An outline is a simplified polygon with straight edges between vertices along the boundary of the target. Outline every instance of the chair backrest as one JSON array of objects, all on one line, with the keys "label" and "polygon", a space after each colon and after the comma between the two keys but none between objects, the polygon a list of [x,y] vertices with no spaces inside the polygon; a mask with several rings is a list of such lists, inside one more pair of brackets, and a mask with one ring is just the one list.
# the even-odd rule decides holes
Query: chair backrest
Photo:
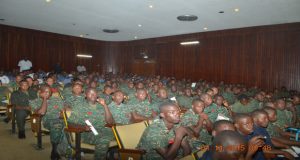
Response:
[{"label": "chair backrest", "polygon": [[118,145],[120,149],[136,149],[137,146],[141,138],[143,133],[147,126],[147,122],[146,121],[142,121],[144,122],[135,123],[127,125],[117,125],[112,127],[113,132],[117,141]]}]

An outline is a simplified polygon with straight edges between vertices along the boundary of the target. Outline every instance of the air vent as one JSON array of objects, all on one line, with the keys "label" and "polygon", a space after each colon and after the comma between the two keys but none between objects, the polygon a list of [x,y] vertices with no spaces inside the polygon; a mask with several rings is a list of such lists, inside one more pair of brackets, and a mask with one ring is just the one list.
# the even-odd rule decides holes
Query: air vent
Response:
[{"label": "air vent", "polygon": [[198,17],[194,15],[180,15],[182,16],[178,16],[177,19],[180,21],[194,21],[198,19]]},{"label": "air vent", "polygon": [[1,18],[0,21],[5,21],[5,19]]},{"label": "air vent", "polygon": [[103,29],[103,32],[110,33],[118,33],[120,31],[117,29]]}]

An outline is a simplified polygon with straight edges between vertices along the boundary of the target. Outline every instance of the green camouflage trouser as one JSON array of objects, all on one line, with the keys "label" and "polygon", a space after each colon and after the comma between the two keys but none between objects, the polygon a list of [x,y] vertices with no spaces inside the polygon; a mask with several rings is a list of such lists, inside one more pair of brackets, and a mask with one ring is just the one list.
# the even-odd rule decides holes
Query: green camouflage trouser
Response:
[{"label": "green camouflage trouser", "polygon": [[94,158],[95,160],[99,160],[106,159],[106,155],[108,150],[110,141],[114,140],[113,139],[113,134],[110,128],[105,128],[100,131],[98,129],[99,135],[95,136],[94,134],[90,132],[80,134],[82,135],[82,139],[84,143],[92,144],[95,145],[95,153]]},{"label": "green camouflage trouser", "polygon": [[62,120],[60,119],[50,119],[52,120],[48,120],[44,122],[44,127],[50,131],[50,141],[53,143],[57,144],[59,143],[63,133],[62,131],[64,127],[64,124]]}]

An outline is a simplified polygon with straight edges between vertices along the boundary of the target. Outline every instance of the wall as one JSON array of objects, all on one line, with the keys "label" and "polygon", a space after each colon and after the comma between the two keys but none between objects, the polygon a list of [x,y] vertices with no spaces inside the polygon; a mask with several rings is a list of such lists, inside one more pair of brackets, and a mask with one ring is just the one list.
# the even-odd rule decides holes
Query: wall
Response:
[{"label": "wall", "polygon": [[[1,58],[0,68],[6,70],[17,67],[17,62],[25,56],[31,59],[36,69],[40,68],[46,70],[51,69],[53,64],[57,61],[61,62],[63,68],[68,71],[75,70],[76,64],[83,64],[90,70],[105,72],[106,71],[115,72],[131,72],[149,75],[157,74],[182,78],[186,77],[195,80],[201,78],[211,81],[224,81],[228,83],[243,83],[249,86],[256,85],[263,88],[270,89],[277,87],[285,86],[290,89],[296,89],[300,90],[300,23],[265,26],[190,34],[157,38],[124,42],[107,42],[91,40],[56,34],[13,27],[0,25],[0,50]],[[201,44],[192,46],[181,46],[179,42],[187,40],[199,40]],[[84,53],[93,54],[93,59],[79,59],[75,55],[79,53]],[[150,58],[146,61],[140,53],[145,52]]]}]

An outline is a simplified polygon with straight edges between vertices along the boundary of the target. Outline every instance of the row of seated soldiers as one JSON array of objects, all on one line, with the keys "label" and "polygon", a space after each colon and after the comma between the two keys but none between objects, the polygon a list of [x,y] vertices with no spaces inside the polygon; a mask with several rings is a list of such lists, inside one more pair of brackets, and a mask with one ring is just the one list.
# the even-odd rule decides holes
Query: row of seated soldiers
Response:
[{"label": "row of seated soldiers", "polygon": [[[212,144],[213,128],[215,128],[218,116],[228,117],[229,121],[222,121],[218,122],[233,124],[231,121],[234,120],[234,127],[240,134],[249,135],[248,131],[239,130],[238,125],[239,114],[249,117],[249,113],[263,112],[268,114],[273,111],[273,118],[268,117],[268,124],[260,127],[266,128],[272,139],[272,143],[278,144],[285,147],[292,145],[299,145],[298,142],[291,141],[280,137],[292,136],[283,130],[288,126],[299,126],[299,98],[296,94],[292,96],[285,90],[277,91],[273,93],[266,93],[256,88],[252,88],[248,90],[244,87],[237,85],[211,84],[204,81],[198,82],[194,85],[188,81],[177,81],[174,79],[167,80],[159,77],[139,79],[139,81],[134,83],[134,77],[124,79],[117,76],[110,76],[104,82],[100,83],[95,75],[81,76],[74,78],[72,84],[67,84],[63,87],[56,82],[56,75],[49,75],[45,80],[45,85],[39,85],[35,80],[30,77],[23,77],[18,75],[15,82],[11,86],[16,85],[17,90],[12,93],[10,102],[16,106],[16,117],[19,133],[19,138],[25,138],[25,117],[32,112],[36,112],[43,115],[44,126],[50,130],[50,137],[52,145],[51,159],[58,159],[57,146],[61,141],[63,134],[62,130],[64,125],[59,113],[63,109],[71,110],[72,113],[68,120],[71,123],[85,125],[85,119],[90,120],[100,134],[96,136],[89,132],[81,134],[84,142],[96,145],[95,159],[103,159],[108,149],[108,143],[113,139],[113,135],[110,129],[105,127],[105,124],[113,124],[124,125],[151,119],[152,123],[146,130],[139,145],[139,148],[147,151],[145,155],[146,159],[173,159],[178,156],[187,154],[193,151],[197,151],[203,146]],[[276,151],[273,153],[283,154],[287,157],[291,157],[288,153]],[[256,156],[257,152],[250,154],[250,157]],[[175,104],[170,102],[170,98],[174,101],[175,99]],[[176,142],[178,136],[181,143]],[[258,122],[253,125],[258,126]],[[254,118],[251,119],[255,122]]]}]

